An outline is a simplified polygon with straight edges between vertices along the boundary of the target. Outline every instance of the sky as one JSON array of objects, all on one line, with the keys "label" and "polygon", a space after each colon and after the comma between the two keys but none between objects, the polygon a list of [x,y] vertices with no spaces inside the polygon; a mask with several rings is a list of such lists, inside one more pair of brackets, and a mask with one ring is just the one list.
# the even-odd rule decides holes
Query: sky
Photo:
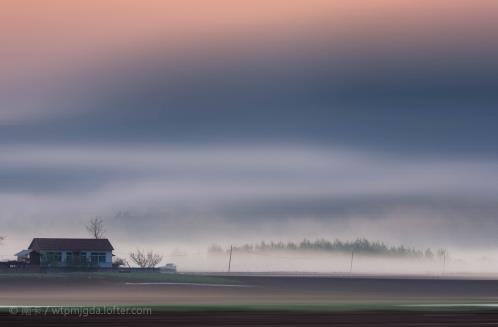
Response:
[{"label": "sky", "polygon": [[250,1],[56,0],[3,0],[0,8],[0,235],[7,236],[0,248],[1,260],[26,247],[33,237],[86,237],[85,222],[98,215],[105,220],[108,236],[122,256],[135,247],[161,249],[166,253],[174,248],[271,240],[298,241],[304,238],[353,239],[361,237],[409,246],[496,251],[498,223],[498,58],[498,3],[493,0],[460,1],[450,0],[300,0]]}]

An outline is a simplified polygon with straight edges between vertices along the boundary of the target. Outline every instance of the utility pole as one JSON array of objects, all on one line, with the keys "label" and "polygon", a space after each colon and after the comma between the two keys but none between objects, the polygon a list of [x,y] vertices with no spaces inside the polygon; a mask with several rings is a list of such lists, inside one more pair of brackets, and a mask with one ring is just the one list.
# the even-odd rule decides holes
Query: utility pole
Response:
[{"label": "utility pole", "polygon": [[351,253],[350,269],[350,275],[352,272],[353,267],[354,253],[354,248]]},{"label": "utility pole", "polygon": [[233,249],[231,244],[230,249],[229,258],[228,269],[228,273],[232,272],[231,271],[231,265],[232,255],[232,251]]},{"label": "utility pole", "polygon": [[445,248],[443,255],[443,265],[442,274],[445,274],[446,258],[446,250]]}]

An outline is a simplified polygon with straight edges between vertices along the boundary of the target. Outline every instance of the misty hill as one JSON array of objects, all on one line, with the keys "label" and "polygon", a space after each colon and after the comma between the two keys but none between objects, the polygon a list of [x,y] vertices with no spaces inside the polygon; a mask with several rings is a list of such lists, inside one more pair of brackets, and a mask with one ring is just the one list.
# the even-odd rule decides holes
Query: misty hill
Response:
[{"label": "misty hill", "polygon": [[[411,247],[407,247],[403,245],[392,246],[379,241],[370,241],[364,238],[359,238],[353,241],[345,241],[337,240],[331,241],[323,239],[319,239],[312,241],[305,239],[299,243],[289,242],[276,242],[272,241],[268,242],[263,241],[258,244],[246,244],[234,246],[232,251],[252,253],[257,253],[275,251],[307,252],[312,251],[343,253],[350,253],[354,251],[357,254],[364,254],[374,256],[421,258],[432,259],[437,258],[441,258],[446,255],[446,249],[438,249],[436,252],[429,248],[424,250]],[[209,247],[208,253],[221,253],[229,251],[216,244]]]}]

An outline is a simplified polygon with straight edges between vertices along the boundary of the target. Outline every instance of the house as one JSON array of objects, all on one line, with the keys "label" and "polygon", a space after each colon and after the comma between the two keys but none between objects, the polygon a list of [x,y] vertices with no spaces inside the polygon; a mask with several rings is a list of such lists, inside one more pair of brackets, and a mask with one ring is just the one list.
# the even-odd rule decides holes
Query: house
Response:
[{"label": "house", "polygon": [[112,252],[114,249],[108,239],[92,239],[70,238],[34,238],[30,244],[27,250],[23,250],[16,254],[19,262],[26,262],[32,265],[38,265],[41,267],[87,267],[108,268],[112,268]]}]

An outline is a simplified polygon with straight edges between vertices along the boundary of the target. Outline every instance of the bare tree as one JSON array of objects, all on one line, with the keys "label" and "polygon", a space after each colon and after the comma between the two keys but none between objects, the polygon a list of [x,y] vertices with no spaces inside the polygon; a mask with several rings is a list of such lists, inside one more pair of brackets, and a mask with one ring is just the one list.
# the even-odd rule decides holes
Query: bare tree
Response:
[{"label": "bare tree", "polygon": [[0,245],[4,239],[5,241],[5,236],[0,236]]},{"label": "bare tree", "polygon": [[129,257],[130,255],[131,260],[135,263],[140,267],[143,268],[147,267],[147,259],[145,253],[138,249],[134,252],[130,252]]},{"label": "bare tree", "polygon": [[151,251],[150,250],[147,254],[148,267],[151,268],[155,267],[162,261],[163,257],[162,255],[155,253],[154,253]]},{"label": "bare tree", "polygon": [[126,259],[120,257],[116,257],[113,259],[112,266],[118,268],[124,266],[129,266],[129,265]]},{"label": "bare tree", "polygon": [[103,238],[106,231],[104,227],[103,220],[99,217],[95,217],[94,219],[90,220],[86,226],[86,228],[89,234],[96,239],[100,239]]},{"label": "bare tree", "polygon": [[162,260],[163,256],[152,251],[150,251],[146,253],[143,251],[138,249],[134,252],[131,252],[129,255],[132,261],[142,268],[153,268],[157,266]]}]

